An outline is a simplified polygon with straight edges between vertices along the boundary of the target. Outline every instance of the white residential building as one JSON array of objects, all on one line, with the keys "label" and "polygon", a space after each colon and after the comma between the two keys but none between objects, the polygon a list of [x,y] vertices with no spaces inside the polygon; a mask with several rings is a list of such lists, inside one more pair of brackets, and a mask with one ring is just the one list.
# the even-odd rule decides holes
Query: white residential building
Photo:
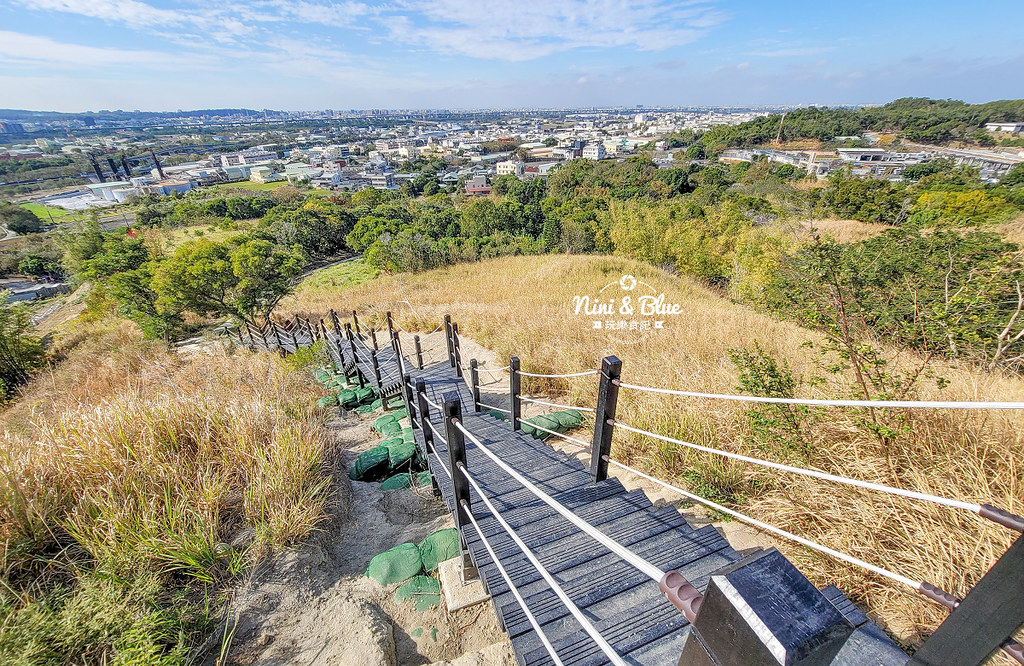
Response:
[{"label": "white residential building", "polygon": [[605,148],[603,144],[597,143],[599,144],[590,144],[584,147],[581,154],[583,159],[600,160],[605,158],[606,154]]},{"label": "white residential building", "polygon": [[495,163],[496,174],[499,176],[508,175],[517,176],[517,178],[522,176],[524,172],[524,163],[517,160],[509,160]]}]

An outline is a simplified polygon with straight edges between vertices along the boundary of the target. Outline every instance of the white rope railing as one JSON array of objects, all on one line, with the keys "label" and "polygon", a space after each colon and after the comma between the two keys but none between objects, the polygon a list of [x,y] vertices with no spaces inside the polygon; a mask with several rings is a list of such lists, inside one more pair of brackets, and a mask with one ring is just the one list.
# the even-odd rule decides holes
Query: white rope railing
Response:
[{"label": "white rope railing", "polygon": [[593,445],[591,442],[587,442],[561,433],[544,428],[531,421],[524,421],[523,424],[541,431],[554,435],[563,439],[589,448]]},{"label": "white rope railing", "polygon": [[576,373],[554,374],[542,374],[525,372],[521,370],[517,373],[523,376],[541,378],[566,378],[587,376],[601,373],[600,370],[590,370]]},{"label": "white rope railing", "polygon": [[[480,527],[468,506],[467,507],[467,515],[492,561],[505,581],[510,591],[520,606],[525,616],[536,633],[556,666],[564,666],[553,646],[542,629],[493,549],[486,535]],[[460,467],[464,475],[469,479],[469,475],[464,468]]]},{"label": "white rope railing", "polygon": [[426,422],[434,434],[436,436],[444,443],[447,445],[447,440],[434,426],[427,418]]},{"label": "white rope railing", "polygon": [[817,399],[793,398],[783,398],[706,393],[642,386],[613,380],[619,387],[648,392],[698,398],[745,402],[817,406],[850,407],[953,409],[978,409],[1011,410],[1024,409],[1024,402],[958,401],[919,401],[873,400]]},{"label": "white rope railing", "polygon": [[813,470],[773,462],[696,444],[658,434],[630,426],[616,420],[611,422],[612,426],[631,432],[696,450],[765,467],[819,479],[929,502],[977,513],[981,512],[981,505],[934,495],[917,491],[907,490],[872,482],[864,481]]},{"label": "white rope railing", "polygon": [[[500,514],[480,487],[464,467],[459,465],[460,470],[475,490],[492,515],[498,522],[548,584],[585,631],[595,642],[613,664],[617,666],[626,666],[626,662],[621,658],[615,650],[601,635],[589,620],[563,590],[554,578],[541,563],[538,558]],[[467,513],[472,513],[467,506]],[[461,424],[457,424],[461,429]]]},{"label": "white rope railing", "polygon": [[460,420],[451,420],[461,432],[467,437],[500,468],[579,529],[627,562],[655,581],[660,582],[664,576],[665,572],[609,537],[570,511],[503,461],[496,455],[474,435],[464,427]]},{"label": "white rope railing", "polygon": [[537,404],[564,409],[569,409],[588,412],[591,413],[596,413],[596,409],[588,407],[576,406],[553,403],[522,396],[520,396],[520,400]]},{"label": "white rope railing", "polygon": [[512,411],[496,406],[490,405],[481,401],[476,401],[476,405],[477,404],[482,407],[508,414],[512,414]]},{"label": "white rope railing", "polygon": [[440,411],[442,407],[428,398],[427,398],[425,394],[422,394],[423,396],[424,401],[429,405]]},{"label": "white rope railing", "polygon": [[630,472],[690,499],[759,528],[804,545],[814,550],[825,553],[848,563],[858,566],[917,590],[921,592],[921,582],[912,579],[890,571],[805,538],[728,508],[715,502],[689,492],[612,459],[605,455],[604,458],[609,464]]},{"label": "white rope railing", "polygon": [[438,462],[438,464],[448,478],[452,480],[452,476],[445,463],[437,452],[435,447],[430,446],[430,452],[434,455]]}]

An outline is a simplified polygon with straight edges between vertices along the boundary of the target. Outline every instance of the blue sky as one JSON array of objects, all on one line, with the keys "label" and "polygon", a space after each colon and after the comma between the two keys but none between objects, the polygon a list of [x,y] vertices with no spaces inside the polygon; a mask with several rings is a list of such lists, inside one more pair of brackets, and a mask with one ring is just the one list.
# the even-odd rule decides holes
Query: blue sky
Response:
[{"label": "blue sky", "polygon": [[153,110],[229,107],[288,109],[441,108],[609,105],[852,104],[884,102],[900,96],[951,97],[975,102],[1024,96],[1024,44],[1019,1],[977,3],[908,0],[840,2],[694,0],[680,3],[666,0],[394,0],[383,3],[366,0],[244,0],[225,6],[197,0],[0,0],[0,107],[74,111],[119,108]]}]

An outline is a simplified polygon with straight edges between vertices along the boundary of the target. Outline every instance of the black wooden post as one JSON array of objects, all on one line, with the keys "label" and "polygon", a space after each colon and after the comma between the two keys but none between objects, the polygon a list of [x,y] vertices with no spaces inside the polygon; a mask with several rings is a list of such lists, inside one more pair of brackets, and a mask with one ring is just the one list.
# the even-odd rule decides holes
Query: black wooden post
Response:
[{"label": "black wooden post", "polygon": [[281,339],[280,331],[280,327],[274,322],[271,323],[277,344],[278,350],[281,355],[285,355],[285,351],[284,346]]},{"label": "black wooden post", "polygon": [[451,316],[446,314],[444,317],[444,331],[450,365],[454,368],[456,364],[455,358],[454,345],[451,334]]},{"label": "black wooden post", "polygon": [[453,346],[456,374],[459,378],[463,377],[462,360],[462,354],[460,344],[458,338],[458,325],[456,321],[451,324],[452,340],[452,344]]},{"label": "black wooden post", "polygon": [[417,365],[421,371],[424,367],[421,343],[419,335],[414,335],[414,342]]},{"label": "black wooden post", "polygon": [[261,326],[259,330],[262,342],[263,342],[263,347],[265,351],[270,351],[270,347],[267,339],[264,326]]},{"label": "black wooden post", "polygon": [[433,432],[429,425],[429,405],[426,401],[425,390],[425,382],[422,380],[417,380],[415,388],[419,412],[421,433],[422,432],[425,444],[428,450],[424,452],[429,454],[429,450],[433,445]]},{"label": "black wooden post", "polygon": [[375,351],[379,349],[376,334],[376,330],[370,329],[370,334],[372,342],[372,346]]},{"label": "black wooden post", "polygon": [[362,336],[358,318],[355,310],[352,310],[352,314],[355,330],[356,335],[361,337]]},{"label": "black wooden post", "polygon": [[333,327],[336,332],[341,336],[342,328],[339,318],[336,312],[332,309],[330,309],[329,312]]},{"label": "black wooden post", "polygon": [[597,401],[592,449],[591,470],[591,476],[597,482],[607,479],[608,459],[610,452],[619,386],[618,382],[621,372],[621,361],[615,356],[604,357],[602,363],[601,376]]},{"label": "black wooden post", "polygon": [[386,320],[388,328],[389,333],[389,337],[394,337],[396,333],[393,320],[391,311],[386,311]]},{"label": "black wooden post", "polygon": [[375,378],[383,409],[386,411],[389,409],[388,401],[384,393],[383,386],[381,379],[381,374],[376,350],[371,350],[371,361]]},{"label": "black wooden post", "polygon": [[[410,423],[414,427],[420,427],[416,420],[417,408],[414,398],[411,379],[411,375],[405,374],[402,378],[402,390]],[[424,452],[424,460],[426,460],[426,452]]]},{"label": "black wooden post", "polygon": [[453,486],[453,496],[455,507],[455,520],[459,533],[461,550],[463,561],[463,581],[478,577],[469,554],[465,538],[465,528],[472,525],[470,518],[470,506],[469,481],[463,472],[466,468],[466,456],[464,434],[455,424],[462,421],[461,406],[458,392],[453,391],[445,394],[443,401],[443,411],[446,433],[448,455]]},{"label": "black wooden post", "polygon": [[330,340],[326,326],[323,318],[319,318],[319,329],[318,333],[322,339]]},{"label": "black wooden post", "polygon": [[299,349],[299,343],[296,331],[299,327],[298,322],[296,316],[296,324],[291,328],[290,332],[294,349],[294,353],[297,353]]},{"label": "black wooden post", "polygon": [[521,405],[520,394],[521,390],[520,365],[520,360],[513,355],[510,359],[510,404],[512,427],[513,430],[520,430],[520,423]]},{"label": "black wooden post", "polygon": [[345,330],[350,346],[350,353],[352,354],[353,368],[361,389],[366,385],[362,374],[359,370],[357,359],[355,338],[350,324],[346,323],[345,326]]},{"label": "black wooden post", "polygon": [[[976,666],[986,662],[990,654],[999,648],[1024,622],[1024,555],[1024,537],[1019,537],[953,610],[948,617],[912,657],[909,666],[939,666],[947,664],[962,666]],[[944,605],[953,605],[946,595],[922,587],[922,593]],[[1017,646],[1007,650],[1020,663],[1023,656]]]},{"label": "black wooden post", "polygon": [[399,377],[404,376],[406,371],[405,362],[401,347],[401,341],[397,331],[394,331],[392,335],[391,344],[395,354],[395,358],[399,371]]},{"label": "black wooden post", "polygon": [[472,395],[474,402],[474,412],[481,412],[480,401],[479,377],[478,372],[478,363],[475,358],[470,360],[470,386]]},{"label": "black wooden post", "polygon": [[[420,427],[423,437],[425,450],[424,451],[425,460],[429,463],[429,457],[430,451],[434,446],[434,437],[432,428],[430,426],[430,418],[429,405],[426,400],[425,389],[425,382],[422,380],[417,380],[415,389],[419,411],[420,423]],[[434,495],[440,498],[441,492],[435,477],[432,473],[431,478]]]}]

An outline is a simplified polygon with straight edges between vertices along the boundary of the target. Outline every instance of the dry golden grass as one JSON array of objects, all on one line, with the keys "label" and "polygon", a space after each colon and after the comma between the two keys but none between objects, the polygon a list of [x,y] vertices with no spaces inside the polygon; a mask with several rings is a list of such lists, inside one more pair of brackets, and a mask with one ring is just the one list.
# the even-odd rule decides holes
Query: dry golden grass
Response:
[{"label": "dry golden grass", "polygon": [[157,344],[145,342],[131,323],[97,324],[76,328],[61,341],[67,360],[29,386],[23,397],[0,417],[4,428],[0,454],[0,544],[5,545],[1,572],[15,577],[42,553],[54,553],[65,547],[89,554],[98,567],[119,574],[142,568],[163,572],[180,571],[212,581],[247,554],[227,552],[222,543],[250,525],[257,532],[249,557],[303,538],[325,517],[327,447],[322,417],[313,406],[319,394],[309,378],[268,355],[241,353],[234,356],[218,344],[190,354],[168,352]]},{"label": "dry golden grass", "polygon": [[800,221],[800,227],[808,233],[816,232],[824,236],[828,236],[841,243],[852,243],[874,237],[893,227],[883,224],[862,222],[857,220],[841,219],[814,219]]},{"label": "dry golden grass", "polygon": [[993,229],[1002,236],[1004,240],[1017,244],[1024,247],[1024,214],[1017,216],[1014,220],[1000,224]]},{"label": "dry golden grass", "polygon": [[[451,314],[465,334],[503,357],[516,353],[527,371],[561,373],[598,367],[601,357],[613,353],[623,360],[623,381],[636,384],[723,393],[736,393],[737,375],[726,350],[759,342],[771,355],[785,360],[798,378],[817,374],[816,352],[801,346],[815,334],[726,301],[696,284],[634,261],[602,256],[545,256],[501,258],[413,275],[391,276],[345,290],[317,287],[302,288],[280,305],[282,311],[318,316],[333,307],[341,312],[356,308],[364,320],[378,322],[388,309],[407,330],[432,331],[444,314]],[[806,433],[809,449],[796,452],[752,439],[742,404],[621,392],[619,416],[627,424],[698,443],[783,461],[797,459],[804,465],[846,476],[995,505],[1024,514],[1021,442],[1024,420],[1014,412],[917,412],[887,458],[876,439],[856,424],[860,414],[831,409]],[[780,476],[618,431],[613,455],[685,485],[738,498],[759,518],[916,579],[924,579],[962,596],[1010,544],[1011,534],[974,516],[792,475]],[[886,580],[784,542],[778,545],[819,585],[835,583],[873,610],[895,634],[912,642],[935,627],[947,614],[929,601]],[[591,294],[626,273],[634,274],[685,307],[683,316],[669,317],[666,327],[637,344],[618,343],[590,328],[590,319],[573,314],[572,296]],[[915,397],[922,399],[1024,400],[1024,381],[1016,377],[984,374],[969,368],[935,367],[951,384],[941,391],[934,382],[923,383]],[[568,380],[524,380],[525,388],[592,406],[597,395],[595,377]],[[828,375],[814,389],[802,384],[799,394],[811,397],[847,397],[856,395],[847,377]]]}]

